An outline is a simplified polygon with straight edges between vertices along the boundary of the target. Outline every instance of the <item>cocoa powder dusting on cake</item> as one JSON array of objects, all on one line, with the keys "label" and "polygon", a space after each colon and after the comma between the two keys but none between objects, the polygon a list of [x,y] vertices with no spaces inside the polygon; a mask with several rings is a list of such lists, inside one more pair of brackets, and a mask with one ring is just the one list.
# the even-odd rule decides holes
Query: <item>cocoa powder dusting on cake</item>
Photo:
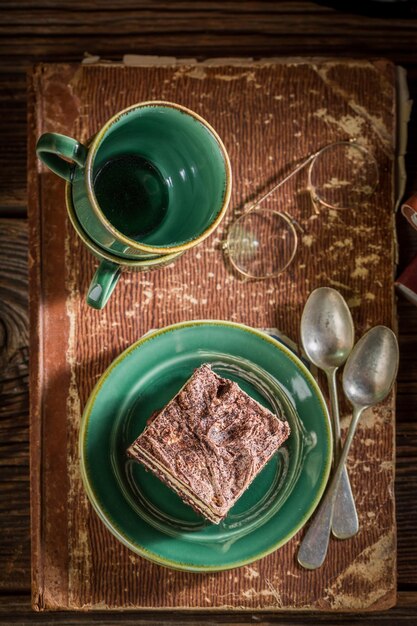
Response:
[{"label": "cocoa powder dusting on cake", "polygon": [[[154,459],[211,510],[214,518],[218,521],[225,516],[231,507],[272,455],[291,433],[288,424],[257,403],[234,382],[220,377],[207,365],[202,365],[173,399],[151,422],[129,449],[129,455],[144,463],[141,449],[149,457]],[[164,481],[163,472],[158,471],[159,477]]]}]

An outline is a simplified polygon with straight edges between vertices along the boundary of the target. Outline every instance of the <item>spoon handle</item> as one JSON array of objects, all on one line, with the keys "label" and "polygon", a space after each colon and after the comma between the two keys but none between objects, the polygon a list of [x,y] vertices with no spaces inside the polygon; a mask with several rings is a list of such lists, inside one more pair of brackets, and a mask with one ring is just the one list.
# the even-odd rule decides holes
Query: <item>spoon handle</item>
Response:
[{"label": "spoon handle", "polygon": [[[346,539],[356,535],[359,529],[359,524],[358,517],[346,466],[344,465],[342,470],[339,487],[336,495],[333,512],[332,523],[332,529],[333,535],[340,539]],[[327,371],[327,376],[330,395],[334,446],[334,461],[335,467],[340,457],[341,443],[341,435],[336,376],[337,368]]]},{"label": "spoon handle", "polygon": [[336,497],[344,465],[361,415],[365,407],[354,406],[352,420],[348,432],[345,443],[340,456],[339,461],[325,495],[321,502],[313,520],[308,529],[306,534],[302,540],[298,554],[298,562],[304,567],[308,569],[315,569],[321,566],[325,559],[328,547],[331,529],[333,510]]},{"label": "spoon handle", "polygon": [[339,539],[347,539],[356,535],[359,530],[359,520],[349,479],[347,470],[345,465],[342,472],[338,491],[337,492],[334,505],[332,523],[332,532],[335,537]]}]

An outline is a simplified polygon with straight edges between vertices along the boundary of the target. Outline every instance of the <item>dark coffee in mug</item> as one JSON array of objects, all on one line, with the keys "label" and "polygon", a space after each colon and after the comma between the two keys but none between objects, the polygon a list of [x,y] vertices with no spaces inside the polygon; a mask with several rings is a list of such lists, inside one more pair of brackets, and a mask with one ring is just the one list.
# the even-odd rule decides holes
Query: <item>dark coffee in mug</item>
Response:
[{"label": "dark coffee in mug", "polygon": [[138,155],[128,154],[108,160],[95,175],[93,183],[95,194],[102,211],[110,222],[122,233],[128,237],[137,240],[148,234],[161,225],[167,211],[169,199],[167,184],[160,172],[151,162]]}]

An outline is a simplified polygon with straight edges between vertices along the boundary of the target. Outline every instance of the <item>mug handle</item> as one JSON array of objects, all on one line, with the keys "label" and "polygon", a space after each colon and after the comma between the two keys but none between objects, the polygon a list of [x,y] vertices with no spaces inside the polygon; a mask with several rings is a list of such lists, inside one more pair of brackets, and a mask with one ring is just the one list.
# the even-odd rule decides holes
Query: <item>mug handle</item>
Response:
[{"label": "mug handle", "polygon": [[115,287],[120,277],[121,269],[119,265],[103,259],[98,267],[90,284],[86,299],[88,305],[96,309],[101,309],[105,306]]},{"label": "mug handle", "polygon": [[71,161],[82,167],[84,166],[87,156],[88,151],[86,147],[74,139],[64,135],[56,133],[45,133],[39,139],[37,143],[36,150],[37,155],[44,164],[51,170],[59,176],[70,182],[73,166]]}]

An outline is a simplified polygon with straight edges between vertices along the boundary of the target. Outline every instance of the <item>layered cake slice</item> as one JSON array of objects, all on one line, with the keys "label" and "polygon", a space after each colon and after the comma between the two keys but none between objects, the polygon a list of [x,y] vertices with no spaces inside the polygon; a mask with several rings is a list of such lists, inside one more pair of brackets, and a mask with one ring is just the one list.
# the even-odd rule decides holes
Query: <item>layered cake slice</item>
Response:
[{"label": "layered cake slice", "polygon": [[214,373],[209,365],[204,364],[198,368],[178,393],[155,417],[127,450],[128,455],[153,472],[197,512],[216,525],[221,521],[271,457],[291,433],[289,425],[247,395],[235,382],[221,377]]}]

